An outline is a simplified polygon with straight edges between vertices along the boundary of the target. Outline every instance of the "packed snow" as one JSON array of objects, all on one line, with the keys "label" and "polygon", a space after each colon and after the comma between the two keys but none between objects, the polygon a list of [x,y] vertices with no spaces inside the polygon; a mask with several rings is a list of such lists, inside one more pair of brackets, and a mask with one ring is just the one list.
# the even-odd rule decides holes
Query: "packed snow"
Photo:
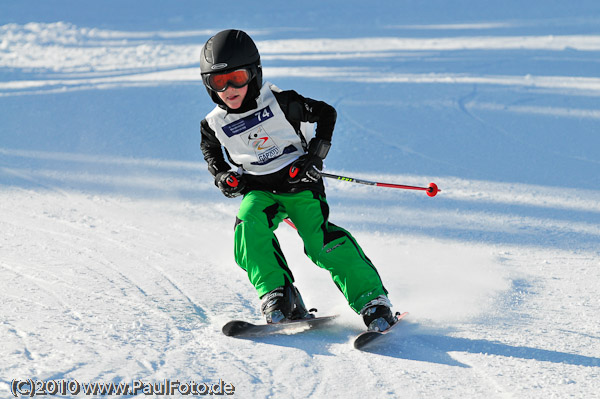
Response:
[{"label": "packed snow", "polygon": [[[600,8],[598,1],[411,1],[241,2],[228,6],[203,2],[34,0],[0,3],[0,359],[0,397],[13,397],[14,381],[76,381],[80,383],[192,383],[243,398],[596,398],[600,397]],[[336,106],[338,119],[325,170],[347,176],[420,187],[435,182],[442,191],[431,199],[425,193],[326,180],[332,221],[349,229],[378,268],[395,309],[411,313],[394,331],[365,351],[353,350],[352,339],[365,328],[327,275],[306,258],[297,232],[284,224],[276,231],[307,305],[340,317],[328,327],[292,334],[250,339],[228,338],[221,333],[222,325],[233,318],[261,322],[260,302],[246,276],[233,260],[233,226],[240,199],[226,199],[215,186],[199,151],[199,122],[213,107],[199,76],[199,50],[208,37],[225,28],[245,29],[261,50],[265,80]],[[93,395],[56,390],[57,397],[84,397]],[[183,387],[170,396],[186,396]]]}]

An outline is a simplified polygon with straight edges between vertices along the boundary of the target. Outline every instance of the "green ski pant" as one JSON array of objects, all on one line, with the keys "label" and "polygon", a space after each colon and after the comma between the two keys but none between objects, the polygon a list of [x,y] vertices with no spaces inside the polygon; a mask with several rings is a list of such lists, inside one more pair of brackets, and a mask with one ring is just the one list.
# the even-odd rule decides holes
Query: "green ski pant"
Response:
[{"label": "green ski pant", "polygon": [[298,193],[276,194],[265,191],[251,191],[244,196],[237,217],[235,229],[235,259],[238,265],[247,272],[249,279],[261,297],[272,290],[285,284],[286,280],[294,283],[294,279],[274,232],[286,216],[293,222],[304,243],[305,254],[318,266],[330,272],[334,282],[343,294],[351,308],[358,313],[365,304],[378,296],[387,294],[377,271],[350,233],[328,221],[329,207],[323,195],[307,190]]}]

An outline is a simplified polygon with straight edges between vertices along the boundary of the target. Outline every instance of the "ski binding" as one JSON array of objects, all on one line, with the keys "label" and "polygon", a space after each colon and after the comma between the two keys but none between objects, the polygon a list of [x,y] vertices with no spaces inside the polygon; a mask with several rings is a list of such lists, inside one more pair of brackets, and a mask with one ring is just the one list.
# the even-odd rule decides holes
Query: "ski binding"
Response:
[{"label": "ski binding", "polygon": [[367,331],[363,332],[356,337],[354,341],[354,348],[357,349],[362,349],[362,348],[388,333],[396,326],[397,326],[402,319],[408,315],[408,311],[403,313],[396,313],[396,322],[385,331]]}]

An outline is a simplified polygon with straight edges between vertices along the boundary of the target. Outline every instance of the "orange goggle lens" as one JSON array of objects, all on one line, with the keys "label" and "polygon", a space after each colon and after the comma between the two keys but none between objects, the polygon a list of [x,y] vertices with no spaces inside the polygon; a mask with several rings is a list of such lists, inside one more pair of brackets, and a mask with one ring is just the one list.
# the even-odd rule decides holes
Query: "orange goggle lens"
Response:
[{"label": "orange goggle lens", "polygon": [[208,83],[211,89],[218,92],[221,92],[226,90],[228,86],[232,86],[236,88],[240,88],[246,85],[250,81],[251,77],[250,72],[246,69],[241,69],[231,72],[223,74],[213,74],[209,75],[208,79]]}]

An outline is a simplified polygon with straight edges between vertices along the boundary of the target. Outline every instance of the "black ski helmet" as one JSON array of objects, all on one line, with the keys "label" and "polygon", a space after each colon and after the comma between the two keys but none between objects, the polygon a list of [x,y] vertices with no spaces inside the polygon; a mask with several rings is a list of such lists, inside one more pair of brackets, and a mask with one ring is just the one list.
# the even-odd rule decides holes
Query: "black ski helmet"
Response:
[{"label": "black ski helmet", "polygon": [[244,31],[230,29],[219,32],[209,39],[201,49],[200,62],[200,66],[203,82],[209,95],[216,104],[224,105],[215,91],[211,90],[207,82],[208,76],[212,73],[222,73],[231,71],[242,68],[248,68],[252,74],[252,78],[248,85],[248,91],[247,98],[253,99],[257,97],[262,86],[262,71],[259,52],[253,40]]}]

